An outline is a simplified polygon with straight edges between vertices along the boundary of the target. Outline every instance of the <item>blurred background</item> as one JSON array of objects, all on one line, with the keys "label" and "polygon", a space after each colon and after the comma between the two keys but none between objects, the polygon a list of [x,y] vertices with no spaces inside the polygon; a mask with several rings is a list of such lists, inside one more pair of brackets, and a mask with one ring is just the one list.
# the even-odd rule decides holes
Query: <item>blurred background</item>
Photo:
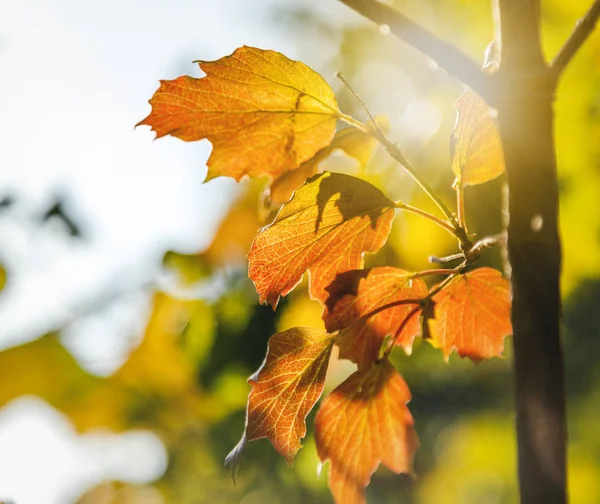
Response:
[{"label": "blurred background", "polygon": [[[304,283],[282,301],[277,312],[257,304],[257,295],[247,277],[245,254],[257,229],[266,224],[263,180],[237,183],[219,178],[203,185],[210,145],[205,141],[187,144],[171,137],[154,142],[150,129],[132,127],[149,113],[148,101],[162,79],[201,74],[193,59],[216,60],[244,44],[281,52],[318,70],[336,90],[342,110],[364,119],[364,114],[333,75],[340,70],[374,112],[390,118],[390,136],[447,200],[452,203],[449,139],[456,115],[452,105],[463,89],[431,61],[333,0],[107,0],[0,0],[0,444],[0,501],[18,504],[329,503],[325,472],[320,478],[310,415],[309,432],[292,470],[264,439],[248,445],[235,487],[221,462],[242,434],[249,375],[261,364],[270,334],[297,325],[321,327],[319,305],[308,298]],[[600,320],[600,33],[595,33],[575,59],[559,89],[556,132],[561,186],[561,230],[564,241],[564,313],[569,419],[569,474],[571,503],[600,503]],[[438,351],[423,343],[408,357],[399,350],[392,357],[414,393],[411,406],[422,445],[415,458],[416,480],[380,468],[367,491],[369,503],[517,503],[510,347],[505,358],[476,365],[453,357],[447,365]],[[400,0],[393,2],[407,14],[480,61],[493,33],[488,0]],[[427,267],[427,256],[454,253],[453,243],[438,229],[412,215],[398,214],[387,246],[367,264],[391,264],[411,270]],[[356,174],[380,186],[392,198],[429,208],[426,200],[400,168],[374,146],[362,163],[337,151],[320,168]],[[466,191],[469,229],[483,236],[501,230],[501,179]],[[548,58],[553,56],[591,0],[543,0],[544,45]],[[352,364],[332,360],[328,391],[354,370]],[[489,251],[483,260],[500,268],[499,251]]]}]

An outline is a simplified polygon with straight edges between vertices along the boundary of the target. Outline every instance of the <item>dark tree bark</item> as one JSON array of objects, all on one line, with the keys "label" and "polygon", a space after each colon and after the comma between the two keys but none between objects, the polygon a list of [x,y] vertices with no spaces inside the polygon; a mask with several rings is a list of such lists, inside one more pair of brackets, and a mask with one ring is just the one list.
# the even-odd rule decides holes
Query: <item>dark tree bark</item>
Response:
[{"label": "dark tree bark", "polygon": [[540,21],[539,0],[499,0],[500,28],[502,47],[497,103],[499,124],[505,157],[508,187],[508,212],[507,243],[513,299],[512,309],[517,436],[521,501],[525,503],[566,503],[566,422],[564,372],[560,335],[560,298],[559,283],[561,252],[558,230],[558,188],[553,134],[554,118],[553,108],[554,82],[541,53],[539,26]]},{"label": "dark tree bark", "polygon": [[553,135],[554,119],[553,105],[556,87],[560,75],[594,27],[600,15],[600,0],[596,0],[550,65],[545,62],[540,45],[540,0],[496,0],[498,30],[501,40],[501,60],[498,72],[489,76],[474,70],[474,62],[459,51],[390,7],[373,0],[340,0],[377,24],[387,24],[393,33],[407,41],[483,96],[497,111],[507,171],[508,203],[507,247],[513,299],[512,313],[519,478],[521,502],[528,504],[556,504],[566,502],[566,421],[564,371],[560,329],[561,305],[559,283],[561,263],[561,249],[558,228],[558,189],[555,148]]}]

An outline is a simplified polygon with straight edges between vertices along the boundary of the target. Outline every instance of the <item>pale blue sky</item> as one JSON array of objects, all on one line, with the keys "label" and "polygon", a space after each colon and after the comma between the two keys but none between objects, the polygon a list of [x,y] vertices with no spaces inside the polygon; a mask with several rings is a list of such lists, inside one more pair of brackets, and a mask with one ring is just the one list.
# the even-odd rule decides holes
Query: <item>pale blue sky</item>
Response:
[{"label": "pale blue sky", "polygon": [[[188,144],[169,137],[153,143],[154,134],[147,128],[132,127],[150,112],[148,101],[161,80],[184,74],[200,75],[194,59],[217,59],[243,44],[276,49],[293,58],[299,56],[296,41],[272,21],[272,7],[291,7],[297,3],[285,0],[104,0],[1,0],[0,11],[0,195],[12,190],[20,199],[11,217],[0,220],[0,260],[8,270],[9,282],[0,299],[0,349],[27,342],[75,317],[81,306],[116,287],[126,289],[155,277],[164,250],[194,251],[206,246],[236,187],[232,180],[221,179],[202,186],[210,145],[206,142]],[[23,398],[0,410],[0,500],[12,500],[20,504],[61,504],[73,501],[84,488],[117,474],[126,481],[143,482],[161,476],[166,460],[159,440],[149,433],[133,433],[117,437],[104,432],[99,438],[77,436],[65,417],[37,398]],[[106,313],[74,326],[62,340],[88,370],[105,375],[119,366],[139,339],[147,314],[150,292],[123,298]],[[30,215],[44,209],[57,191],[67,196],[69,209],[85,230],[85,241],[57,240],[54,232],[25,225]],[[339,4],[314,0],[306,3],[342,19],[355,17]],[[138,474],[124,474],[118,459],[155,461],[141,466]],[[332,55],[316,51],[314,65],[318,65]]]},{"label": "pale blue sky", "polygon": [[[10,190],[20,198],[9,219],[0,215],[0,261],[8,271],[8,284],[0,296],[0,350],[29,341],[80,316],[90,303],[116,291],[134,291],[100,313],[83,319],[62,333],[62,341],[87,371],[105,376],[119,367],[138,343],[148,314],[151,291],[134,288],[156,278],[163,253],[169,249],[192,253],[206,247],[237,186],[231,179],[217,179],[203,186],[210,146],[208,142],[185,143],[170,137],[153,142],[154,134],[146,127],[132,128],[151,111],[148,102],[161,79],[171,79],[183,74],[201,75],[193,59],[215,60],[244,45],[275,49],[320,71],[336,57],[335,34],[314,30],[302,37],[287,24],[275,21],[274,10],[302,7],[312,10],[317,18],[332,25],[360,22],[360,17],[333,0],[0,0],[0,197]],[[0,410],[0,500],[13,500],[19,504],[62,504],[71,502],[85,489],[119,473],[122,480],[143,483],[161,476],[166,463],[164,447],[151,433],[127,433],[128,438],[104,433],[95,437],[77,436],[67,418],[37,398],[22,398]],[[378,113],[384,109],[398,129],[394,132],[408,138],[428,139],[439,127],[441,117],[438,108],[422,99],[404,70],[388,62],[370,62],[356,75],[355,86]],[[44,210],[56,194],[65,195],[69,210],[84,230],[84,240],[57,239],[53,230],[26,224],[31,216]],[[137,465],[139,473],[129,475],[118,463],[118,459],[156,462]],[[330,83],[335,81],[333,74],[324,76]]]}]

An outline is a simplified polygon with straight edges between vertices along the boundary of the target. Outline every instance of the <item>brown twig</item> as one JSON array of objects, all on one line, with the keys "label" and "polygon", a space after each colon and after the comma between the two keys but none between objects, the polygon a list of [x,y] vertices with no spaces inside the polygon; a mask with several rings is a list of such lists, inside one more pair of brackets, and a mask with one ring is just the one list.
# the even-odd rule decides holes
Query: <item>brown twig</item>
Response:
[{"label": "brown twig", "polygon": [[339,0],[343,3],[370,20],[380,25],[386,25],[390,27],[390,32],[402,39],[433,60],[452,75],[466,84],[482,96],[486,97],[488,93],[490,76],[482,72],[479,64],[454,46],[442,40],[418,24],[391,7],[376,0]]},{"label": "brown twig", "polygon": [[594,29],[600,15],[600,0],[595,0],[583,18],[579,19],[573,31],[554,59],[550,64],[550,69],[557,80],[560,76],[575,54],[587,39]]},{"label": "brown twig", "polygon": [[448,232],[449,233],[456,238],[457,234],[455,229],[452,225],[445,221],[433,215],[426,211],[421,209],[404,203],[400,201],[395,201],[395,207],[399,209],[413,214],[418,215],[429,220]]}]

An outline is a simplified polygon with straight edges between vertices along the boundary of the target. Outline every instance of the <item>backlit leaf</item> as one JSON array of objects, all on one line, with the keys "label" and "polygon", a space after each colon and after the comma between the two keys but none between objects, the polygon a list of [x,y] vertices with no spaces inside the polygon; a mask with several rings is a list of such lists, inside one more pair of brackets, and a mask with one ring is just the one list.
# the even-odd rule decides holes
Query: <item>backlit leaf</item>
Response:
[{"label": "backlit leaf", "polygon": [[290,464],[301,446],[300,441],[306,434],[305,418],[321,395],[323,389],[326,372],[334,340],[332,336],[323,331],[310,328],[294,328],[271,336],[266,359],[261,368],[249,380],[253,387],[248,399],[245,433],[239,443],[226,459],[226,463],[235,465],[237,459],[246,442],[267,437],[274,447]]},{"label": "backlit leaf", "polygon": [[249,263],[249,276],[255,284],[261,303],[269,303],[275,309],[280,296],[285,296],[297,285],[306,270],[310,272],[310,293],[312,298],[322,301],[327,297],[325,289],[335,278],[338,273],[362,268],[364,252],[375,252],[383,246],[389,234],[394,214],[394,204],[378,189],[366,182],[351,176],[326,172],[311,178],[295,194],[291,201],[283,206],[273,223],[258,234],[248,255]]},{"label": "backlit leaf", "polygon": [[[295,170],[290,171],[273,181],[269,191],[268,201],[270,206],[277,207],[287,202],[292,196],[294,191],[311,176],[322,171],[320,164],[328,158],[334,151],[339,150],[357,161],[361,170],[365,168],[377,150],[379,142],[372,133],[362,131],[352,126],[338,131],[330,145],[321,151],[314,157]],[[380,115],[374,118],[378,128],[387,134],[390,126],[388,116]],[[373,122],[365,124],[370,131],[375,129]]]},{"label": "backlit leaf", "polygon": [[266,174],[276,177],[299,166],[329,144],[335,132],[335,123],[340,114],[332,89],[321,76],[302,63],[290,60],[278,52],[243,46],[231,55],[212,62],[198,62],[207,76],[202,78],[183,76],[171,81],[163,81],[151,100],[152,110],[149,116],[138,124],[149,125],[161,137],[168,134],[189,141],[207,139],[213,144],[213,151],[208,162],[209,171],[207,179],[223,175],[239,180],[246,175],[254,177]]},{"label": "backlit leaf", "polygon": [[388,133],[390,128],[390,123],[389,118],[385,115],[378,115],[374,117],[374,121],[367,122],[366,125],[368,132],[364,132],[356,128],[344,128],[337,133],[329,149],[332,152],[336,149],[343,151],[346,155],[354,159],[358,162],[361,169],[364,169],[370,161],[379,145],[379,141],[374,136],[376,130],[380,130],[384,135]]},{"label": "backlit leaf", "polygon": [[326,154],[318,154],[313,158],[302,164],[299,168],[287,172],[277,178],[265,192],[265,205],[268,211],[276,209],[290,200],[295,190],[299,188],[307,179],[320,172],[319,165],[329,154],[329,150],[325,149]]},{"label": "backlit leaf", "polygon": [[452,169],[456,176],[457,181],[461,181],[464,186],[484,183],[497,177],[504,172],[505,167],[501,141],[498,129],[490,108],[481,97],[467,89],[454,104],[459,116],[453,133],[451,146],[452,150]]},{"label": "backlit leaf", "polygon": [[407,352],[411,352],[414,338],[421,333],[419,318],[420,307],[417,303],[401,304],[389,308],[365,319],[365,315],[388,304],[414,299],[423,299],[429,291],[421,278],[411,279],[411,273],[392,267],[376,267],[368,271],[356,270],[339,275],[333,284],[327,288],[330,295],[326,303],[327,309],[324,315],[326,326],[330,332],[343,330],[337,342],[340,347],[340,356],[356,362],[360,368],[371,365],[377,358],[382,344],[387,335],[394,337],[399,330],[400,332],[395,342]]},{"label": "backlit leaf", "polygon": [[433,297],[435,318],[429,321],[431,332],[430,342],[441,349],[447,359],[454,349],[463,357],[470,357],[473,361],[499,356],[503,353],[505,336],[512,334],[512,327],[510,319],[511,301],[509,283],[497,270],[485,267],[458,276],[445,288]]},{"label": "backlit leaf", "polygon": [[418,439],[413,427],[413,419],[406,405],[411,399],[410,391],[402,377],[386,359],[353,374],[330,394],[323,402],[316,419],[315,435],[319,457],[323,462],[331,460],[329,482],[336,504],[361,504],[365,502],[364,489],[369,483],[371,476],[381,462],[395,473],[411,473],[413,455],[418,446]]}]

